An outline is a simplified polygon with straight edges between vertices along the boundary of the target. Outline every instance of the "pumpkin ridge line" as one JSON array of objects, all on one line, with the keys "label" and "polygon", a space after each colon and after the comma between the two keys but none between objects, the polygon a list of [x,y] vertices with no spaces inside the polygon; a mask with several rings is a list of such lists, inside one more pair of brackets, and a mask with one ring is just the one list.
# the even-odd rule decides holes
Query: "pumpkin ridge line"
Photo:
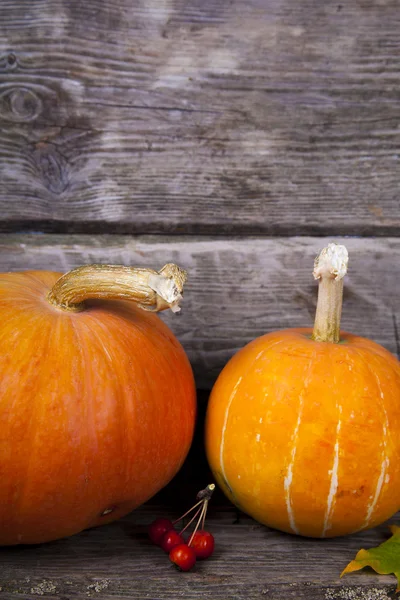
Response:
[{"label": "pumpkin ridge line", "polygon": [[[126,448],[129,446],[127,428],[126,430],[127,414],[126,397],[124,389],[118,376],[114,378],[114,383],[118,389],[118,392],[115,397],[121,400],[118,403],[118,410],[115,411],[118,414],[120,426],[119,427],[119,431],[124,431],[120,441],[122,446]],[[99,329],[107,337],[108,333],[107,328],[102,321],[96,321],[97,330],[93,327],[88,327],[93,337],[97,342],[103,353],[105,360],[110,366],[113,371],[115,362],[107,346],[102,338]],[[123,479],[126,486],[128,479],[128,466],[126,461],[124,464],[124,472]],[[106,508],[105,511],[110,510]]]},{"label": "pumpkin ridge line", "polygon": [[[80,324],[80,327],[77,327],[77,324],[74,319],[70,319],[70,323],[76,339],[81,364],[84,365],[87,360],[87,353],[85,344],[82,338],[82,329],[83,327],[93,336],[93,329],[86,324]],[[85,402],[84,404],[86,411],[86,423],[89,422],[94,423],[94,419],[95,411],[93,407],[93,403]],[[91,386],[87,369],[83,369],[84,376],[83,381],[83,389],[86,397]],[[93,446],[98,453],[99,445],[99,441],[94,427],[90,427],[91,435],[91,439]],[[88,454],[87,458],[89,458]]]},{"label": "pumpkin ridge line", "polygon": [[383,402],[384,396],[379,377],[371,368],[369,363],[365,359],[362,353],[356,349],[357,354],[361,357],[362,361],[366,364],[368,370],[375,380],[378,388],[381,401],[382,410],[384,415],[384,422],[382,427],[383,437],[383,447],[381,455],[382,457],[381,469],[377,483],[374,496],[371,503],[367,506],[367,512],[362,529],[368,527],[382,491],[385,476],[390,463],[389,458],[387,455],[387,434],[389,427],[388,415]]},{"label": "pumpkin ridge line", "polygon": [[[91,379],[87,369],[84,366],[88,360],[88,355],[86,345],[84,341],[85,335],[89,334],[94,337],[94,333],[93,328],[89,327],[87,323],[80,323],[79,327],[72,317],[69,321],[76,343],[76,352],[75,356],[79,358],[82,368],[83,377],[81,378],[82,390],[82,397],[85,401],[82,404],[81,418],[90,439],[90,443],[86,445],[83,460],[85,465],[84,474],[87,492],[90,496],[90,483],[93,477],[92,472],[90,468],[93,455],[97,455],[99,451],[99,440],[96,428],[95,421],[96,411],[94,407],[93,398],[89,401],[91,394]],[[91,523],[86,514],[86,519],[85,528],[90,527]]]},{"label": "pumpkin ridge line", "polygon": [[229,399],[226,410],[223,423],[221,435],[220,454],[220,466],[222,475],[225,482],[228,488],[231,492],[233,494],[232,488],[229,484],[226,474],[224,463],[224,454],[225,436],[229,414],[230,408],[234,398],[236,396],[237,390],[240,384],[243,379],[243,376],[240,376],[235,385]]},{"label": "pumpkin ridge line", "polygon": [[338,486],[338,477],[339,455],[339,437],[341,429],[341,417],[343,409],[341,405],[336,404],[336,408],[337,408],[340,416],[339,417],[336,429],[336,437],[334,449],[334,457],[331,474],[330,488],[329,490],[327,502],[327,507],[324,520],[324,525],[321,537],[325,537],[326,532],[330,525],[330,520],[332,516],[334,508],[334,501]]},{"label": "pumpkin ridge line", "polygon": [[298,434],[301,423],[301,420],[304,408],[304,397],[311,379],[311,373],[315,359],[317,355],[317,350],[315,350],[310,357],[310,362],[308,366],[307,373],[304,382],[304,386],[300,395],[299,410],[298,416],[294,431],[291,439],[293,442],[291,453],[291,461],[287,469],[286,475],[284,479],[284,491],[285,501],[290,527],[294,533],[299,534],[294,517],[290,490],[293,478],[293,467],[296,456]]},{"label": "pumpkin ridge line", "polygon": [[258,360],[263,355],[272,348],[281,343],[283,343],[283,340],[278,340],[267,348],[265,348],[260,352],[257,355],[245,374],[239,377],[233,389],[229,399],[225,413],[224,418],[221,435],[220,450],[220,465],[221,473],[225,483],[230,491],[234,498],[234,493],[229,483],[226,473],[224,463],[224,457],[225,435],[228,422],[229,414],[232,403],[235,397],[240,384],[242,381],[248,374],[254,366]]}]

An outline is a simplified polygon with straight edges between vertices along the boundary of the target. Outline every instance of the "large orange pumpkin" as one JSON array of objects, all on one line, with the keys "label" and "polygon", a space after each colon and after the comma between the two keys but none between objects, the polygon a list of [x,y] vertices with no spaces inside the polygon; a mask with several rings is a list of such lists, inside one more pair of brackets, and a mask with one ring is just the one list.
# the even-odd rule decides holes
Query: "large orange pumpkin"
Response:
[{"label": "large orange pumpkin", "polygon": [[321,253],[314,276],[321,278],[315,329],[293,329],[267,334],[251,342],[231,359],[221,373],[212,391],[206,419],[206,447],[209,461],[217,481],[233,503],[262,523],[286,532],[315,537],[339,536],[375,526],[393,515],[400,507],[400,364],[394,356],[373,341],[339,331],[341,306],[342,282],[347,254],[344,247],[331,245]]},{"label": "large orange pumpkin", "polygon": [[194,379],[189,362],[181,346],[168,327],[152,312],[169,307],[176,310],[186,273],[173,265],[168,265],[158,273],[150,270],[96,265],[75,270],[60,279],[60,274],[42,271],[0,274],[0,545],[39,543],[67,536],[121,517],[148,499],[169,482],[183,463],[192,440],[196,408]]}]

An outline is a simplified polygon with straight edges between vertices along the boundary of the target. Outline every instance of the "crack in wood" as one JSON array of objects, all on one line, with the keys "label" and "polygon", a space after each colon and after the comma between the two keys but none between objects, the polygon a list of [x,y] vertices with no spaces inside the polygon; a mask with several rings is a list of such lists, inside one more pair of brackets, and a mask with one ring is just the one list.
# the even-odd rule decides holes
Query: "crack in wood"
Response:
[{"label": "crack in wood", "polygon": [[100,106],[108,108],[126,108],[134,110],[147,110],[174,111],[185,112],[189,113],[212,114],[225,114],[228,112],[232,113],[235,112],[241,112],[232,110],[228,111],[223,111],[200,109],[185,108],[179,107],[157,106],[135,105],[129,104],[104,103],[95,101],[92,105]]}]

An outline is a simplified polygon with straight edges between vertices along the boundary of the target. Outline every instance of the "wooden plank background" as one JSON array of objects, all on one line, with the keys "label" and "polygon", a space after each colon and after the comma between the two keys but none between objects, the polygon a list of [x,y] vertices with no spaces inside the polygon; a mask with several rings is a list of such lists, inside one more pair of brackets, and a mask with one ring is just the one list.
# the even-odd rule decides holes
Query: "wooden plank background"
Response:
[{"label": "wooden plank background", "polygon": [[346,235],[397,236],[400,230],[399,181],[400,157],[400,13],[398,0],[149,0],[4,0],[0,4],[0,231],[9,232],[32,230],[61,233],[150,233],[294,235]]},{"label": "wooden plank background", "polygon": [[[194,369],[198,387],[206,389],[211,386],[219,372],[232,354],[253,338],[267,332],[287,327],[312,326],[317,294],[317,285],[312,275],[314,257],[326,242],[326,238],[211,238],[147,236],[132,238],[126,236],[38,235],[24,235],[14,236],[3,234],[0,238],[0,271],[44,268],[49,270],[66,271],[79,265],[97,262],[132,265],[160,267],[170,259],[189,271],[181,314],[162,313],[162,318],[167,321],[187,351]],[[334,238],[339,242],[345,242],[350,254],[349,273],[346,279],[342,326],[351,332],[370,337],[396,354],[400,354],[399,339],[400,317],[399,313],[400,279],[398,274],[400,261],[400,238],[357,239]]]}]

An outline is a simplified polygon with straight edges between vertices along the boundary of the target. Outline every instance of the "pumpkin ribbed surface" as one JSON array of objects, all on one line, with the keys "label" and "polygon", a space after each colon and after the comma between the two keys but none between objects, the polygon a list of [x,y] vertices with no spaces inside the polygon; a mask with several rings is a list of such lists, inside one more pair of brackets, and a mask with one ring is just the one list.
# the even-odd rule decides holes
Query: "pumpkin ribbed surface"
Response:
[{"label": "pumpkin ribbed surface", "polygon": [[390,353],[372,341],[342,332],[340,344],[316,342],[311,339],[312,330],[292,329],[266,335],[255,340],[238,352],[223,369],[212,391],[206,419],[206,450],[213,473],[228,497],[240,508],[262,523],[281,530],[306,536],[323,537],[342,535],[377,525],[395,513],[400,507],[400,376],[399,363]]},{"label": "pumpkin ribbed surface", "polygon": [[0,544],[35,543],[67,536],[86,528],[109,522],[129,512],[149,498],[170,481],[184,461],[192,439],[196,408],[194,380],[188,360],[180,344],[159,317],[123,301],[91,302],[83,312],[64,312],[48,303],[46,296],[60,274],[48,272],[0,274]]}]

